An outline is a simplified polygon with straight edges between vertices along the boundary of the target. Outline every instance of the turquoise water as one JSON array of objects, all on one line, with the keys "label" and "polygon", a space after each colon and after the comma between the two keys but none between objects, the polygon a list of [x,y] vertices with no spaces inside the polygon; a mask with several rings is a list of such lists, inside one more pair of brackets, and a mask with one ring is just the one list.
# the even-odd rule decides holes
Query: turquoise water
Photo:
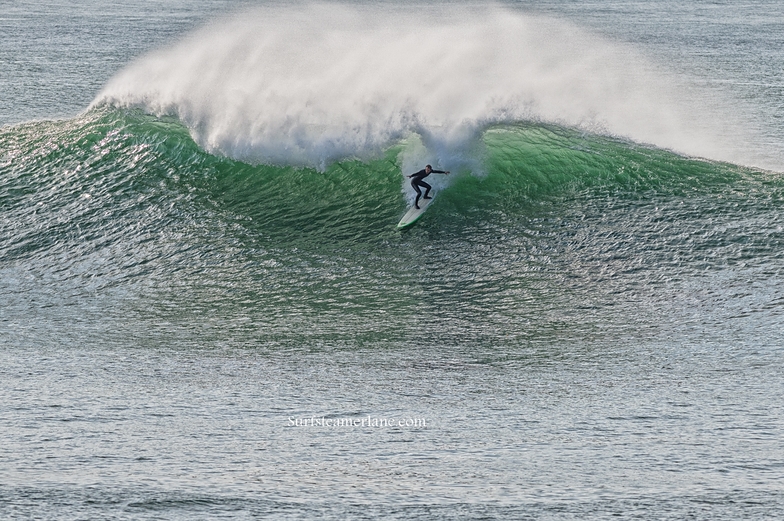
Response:
[{"label": "turquoise water", "polygon": [[[594,519],[617,517],[647,519],[769,519],[782,516],[782,302],[782,203],[775,75],[779,54],[748,61],[781,38],[764,16],[781,8],[761,2],[751,22],[746,7],[623,3],[528,3],[467,23],[460,11],[442,23],[449,30],[421,44],[421,56],[449,52],[451,31],[470,44],[448,72],[471,84],[437,91],[400,79],[401,99],[354,70],[367,49],[394,57],[409,48],[383,44],[401,13],[390,7],[333,6],[316,18],[285,7],[259,11],[228,2],[198,6],[183,2],[162,7],[118,5],[101,17],[90,3],[39,10],[22,4],[2,21],[16,36],[31,22],[44,33],[54,25],[73,51],[56,54],[45,39],[22,45],[20,36],[2,49],[19,70],[29,66],[29,46],[59,65],[39,72],[44,86],[31,91],[27,75],[4,75],[3,125],[0,129],[0,434],[0,514],[9,519],[415,518]],[[418,224],[405,232],[394,229],[413,196],[403,177],[428,161],[453,173],[433,179],[440,195]],[[535,19],[559,36],[571,33],[586,53],[604,57],[595,76],[572,60],[568,44],[549,42],[554,54],[525,39]],[[316,55],[338,50],[348,83],[332,67],[298,61],[318,23]],[[113,57],[84,70],[80,57],[90,45]],[[506,74],[507,64],[539,63],[539,76]],[[232,9],[240,9],[242,24],[230,15],[188,37],[188,33]],[[375,66],[376,78],[399,74],[403,65]],[[503,55],[508,42],[533,46],[519,55]],[[364,43],[357,56],[344,47],[345,34]],[[645,62],[622,75],[628,54]],[[192,88],[195,69],[210,94]],[[287,62],[269,58],[268,49],[290,54]],[[579,80],[580,93],[558,86]],[[499,86],[525,95],[504,98]],[[500,27],[498,42],[482,31]],[[474,79],[479,67],[491,83]]]}]

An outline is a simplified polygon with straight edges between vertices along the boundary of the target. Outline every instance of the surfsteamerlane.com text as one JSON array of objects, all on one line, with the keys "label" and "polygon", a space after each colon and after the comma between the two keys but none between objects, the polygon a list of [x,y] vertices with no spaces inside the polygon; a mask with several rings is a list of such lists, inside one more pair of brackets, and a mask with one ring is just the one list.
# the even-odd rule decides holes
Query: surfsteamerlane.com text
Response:
[{"label": "surfsteamerlane.com text", "polygon": [[296,418],[288,416],[288,426],[293,427],[359,428],[423,428],[427,427],[426,419],[409,417],[405,418],[389,418],[366,416],[368,417],[332,418],[311,416],[311,417]]}]

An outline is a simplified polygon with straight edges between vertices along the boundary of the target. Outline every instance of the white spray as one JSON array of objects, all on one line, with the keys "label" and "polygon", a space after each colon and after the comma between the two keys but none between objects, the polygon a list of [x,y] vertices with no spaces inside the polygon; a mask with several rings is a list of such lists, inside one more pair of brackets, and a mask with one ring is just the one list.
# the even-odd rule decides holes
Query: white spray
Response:
[{"label": "white spray", "polygon": [[142,107],[156,114],[175,114],[190,128],[196,141],[207,150],[246,161],[310,166],[321,169],[333,161],[348,157],[369,158],[393,143],[416,134],[415,146],[401,158],[404,174],[419,169],[425,161],[442,168],[466,166],[466,155],[479,131],[488,124],[526,120],[548,121],[617,135],[695,155],[727,160],[728,146],[709,130],[716,127],[671,88],[664,74],[628,48],[611,43],[564,22],[520,13],[499,7],[476,9],[418,9],[414,12],[378,6],[360,8],[331,4],[310,4],[254,10],[199,30],[175,45],[143,57],[113,78],[93,102]]}]

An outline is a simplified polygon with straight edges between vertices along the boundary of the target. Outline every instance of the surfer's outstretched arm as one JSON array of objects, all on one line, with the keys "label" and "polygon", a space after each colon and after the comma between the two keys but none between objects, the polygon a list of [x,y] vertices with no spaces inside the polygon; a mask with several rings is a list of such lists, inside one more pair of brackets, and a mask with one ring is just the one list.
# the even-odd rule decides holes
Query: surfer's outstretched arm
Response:
[{"label": "surfer's outstretched arm", "polygon": [[419,171],[413,174],[405,176],[409,178],[424,179],[432,173],[447,174],[447,175],[451,172],[447,171],[433,170],[431,166],[427,164],[426,168]]}]

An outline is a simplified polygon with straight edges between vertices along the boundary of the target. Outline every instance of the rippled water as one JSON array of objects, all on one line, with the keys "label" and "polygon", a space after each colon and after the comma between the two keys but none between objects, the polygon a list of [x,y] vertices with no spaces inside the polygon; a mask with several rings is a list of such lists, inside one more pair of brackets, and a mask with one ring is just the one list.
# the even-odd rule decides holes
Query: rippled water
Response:
[{"label": "rippled water", "polygon": [[[394,229],[406,206],[400,159],[422,143],[402,140],[369,159],[343,159],[319,169],[247,163],[203,150],[177,118],[151,116],[138,109],[98,106],[79,115],[106,80],[132,57],[170,40],[236,3],[150,5],[109,7],[105,16],[89,2],[45,9],[18,3],[2,21],[13,43],[0,49],[23,74],[0,74],[5,92],[0,140],[0,515],[6,519],[398,518],[403,519],[776,519],[784,512],[782,329],[782,180],[776,172],[695,158],[566,125],[527,120],[487,126],[473,144],[484,171],[472,173],[462,162],[420,223],[405,234]],[[762,36],[745,43],[735,37],[748,33],[747,7],[696,4],[694,9],[657,2],[669,17],[640,3],[533,3],[517,7],[571,20],[659,56],[670,56],[677,74],[692,74],[728,97],[750,93],[752,124],[777,145],[776,92],[742,82],[740,77],[771,74],[766,63],[724,53],[725,45],[765,49],[779,38],[776,28],[755,17]],[[89,45],[88,35],[119,64],[92,54],[86,70],[79,57]],[[31,49],[58,64],[33,75]],[[42,36],[53,30],[66,45],[61,54]],[[28,99],[24,95],[36,74],[47,81]],[[687,36],[697,31],[705,40],[706,58]],[[27,29],[41,38],[20,44]],[[758,2],[762,13],[777,10],[772,3]],[[64,115],[68,120],[17,123]]]},{"label": "rippled water", "polygon": [[[425,346],[323,346],[273,353],[235,331],[226,338],[213,331],[205,334],[214,348],[173,349],[151,343],[129,347],[35,348],[3,355],[6,432],[12,433],[3,450],[4,515],[21,517],[48,512],[63,518],[117,516],[156,518],[287,516],[495,517],[590,518],[611,515],[674,518],[690,515],[730,518],[736,516],[770,518],[780,511],[781,407],[769,391],[782,385],[777,356],[771,350],[715,344],[708,347],[632,341],[557,344],[544,342],[506,351]],[[292,427],[290,419],[315,415],[338,417],[426,417],[425,428],[354,428]],[[221,348],[220,343],[241,344],[246,349]],[[34,369],[22,363],[32,358],[38,363]]]}]

